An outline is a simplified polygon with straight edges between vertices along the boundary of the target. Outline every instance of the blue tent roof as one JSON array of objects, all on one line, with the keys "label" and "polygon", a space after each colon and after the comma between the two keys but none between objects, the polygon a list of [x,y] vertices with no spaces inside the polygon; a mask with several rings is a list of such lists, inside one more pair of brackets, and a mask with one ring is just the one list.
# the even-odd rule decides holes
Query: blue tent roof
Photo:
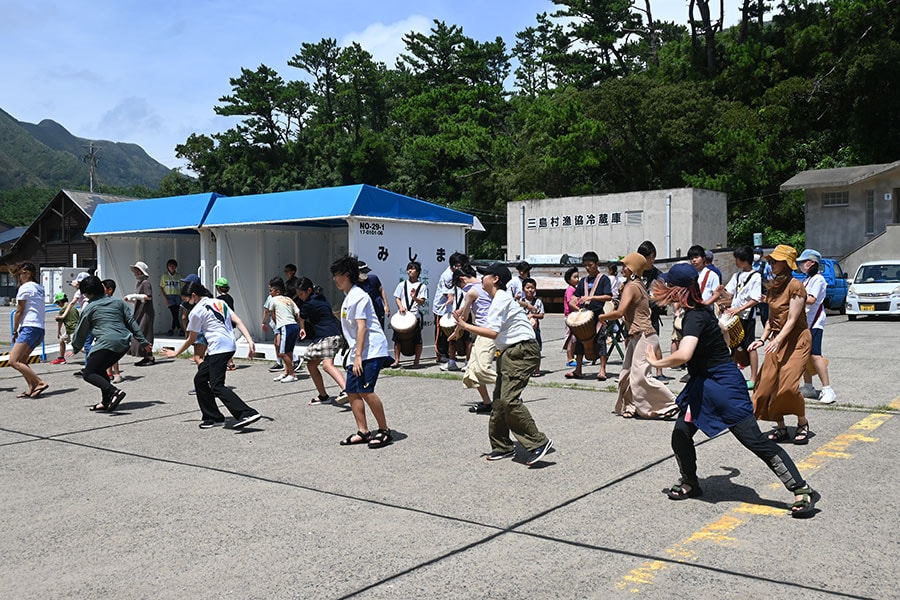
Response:
[{"label": "blue tent roof", "polygon": [[171,232],[182,230],[195,230],[200,227],[216,200],[224,197],[216,193],[198,194],[103,204],[97,206],[86,230],[86,235],[141,233],[166,231]]},{"label": "blue tent roof", "polygon": [[481,226],[472,215],[367,185],[354,185],[331,188],[292,191],[246,196],[221,197],[217,199],[204,222],[203,227],[339,220],[349,217],[375,217],[439,223],[449,223],[478,228]]}]

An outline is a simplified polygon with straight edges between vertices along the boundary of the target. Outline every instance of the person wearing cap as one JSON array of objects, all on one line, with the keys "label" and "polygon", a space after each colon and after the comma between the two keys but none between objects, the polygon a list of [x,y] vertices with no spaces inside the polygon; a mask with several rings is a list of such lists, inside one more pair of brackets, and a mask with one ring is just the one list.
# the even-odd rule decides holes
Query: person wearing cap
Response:
[{"label": "person wearing cap", "polygon": [[774,277],[768,286],[769,318],[760,339],[753,342],[747,350],[752,351],[764,346],[765,358],[754,389],[753,400],[757,418],[761,420],[774,421],[776,426],[768,435],[769,439],[778,442],[790,439],[785,422],[785,415],[796,415],[798,420],[793,440],[795,444],[807,444],[810,434],[803,396],[798,388],[810,354],[812,341],[805,314],[807,293],[802,284],[792,276],[792,270],[796,270],[797,251],[789,245],[779,245],[764,258],[772,265]]},{"label": "person wearing cap", "polygon": [[659,345],[658,336],[651,321],[650,296],[641,279],[647,261],[639,252],[627,254],[622,260],[625,283],[621,289],[619,305],[614,311],[600,315],[600,320],[615,320],[624,318],[628,335],[626,339],[626,350],[618,383],[618,397],[613,413],[626,418],[636,417],[653,419],[674,417],[678,412],[674,394],[658,379],[650,375],[652,370],[647,360],[647,348],[654,350]]},{"label": "person wearing cap", "polygon": [[497,374],[488,429],[491,451],[486,457],[489,462],[513,457],[515,452],[514,445],[510,437],[511,431],[527,452],[526,465],[533,466],[543,459],[553,446],[552,440],[538,429],[530,412],[523,402],[521,396],[540,360],[540,354],[534,330],[524,310],[505,289],[512,277],[508,268],[500,262],[481,269],[483,288],[492,298],[484,327],[466,322],[459,313],[455,317],[458,326],[471,333],[493,339],[497,350],[496,366]]},{"label": "person wearing cap", "polygon": [[385,291],[380,280],[377,275],[371,272],[371,268],[363,261],[359,261],[359,280],[357,284],[360,288],[368,294],[372,300],[375,311],[383,330],[385,326],[385,319],[390,316],[390,305]]},{"label": "person wearing cap", "polygon": [[755,383],[758,372],[758,356],[756,351],[749,352],[748,348],[755,339],[755,309],[762,297],[762,277],[760,273],[752,269],[752,249],[748,246],[740,246],[733,253],[735,263],[738,270],[723,289],[722,301],[730,301],[730,306],[723,311],[729,316],[738,315],[744,332],[742,340],[733,350],[733,354],[736,365],[750,365],[750,380]]},{"label": "person wearing cap", "polygon": [[671,443],[680,471],[680,480],[663,492],[672,500],[678,501],[701,496],[703,492],[697,473],[697,457],[693,439],[698,429],[711,437],[728,429],[742,445],[755,454],[779,479],[784,487],[794,494],[794,502],[789,508],[792,518],[813,517],[820,495],[809,486],[786,451],[773,440],[766,437],[760,431],[744,378],[734,363],[712,308],[703,302],[696,269],[688,264],[675,264],[653,284],[653,295],[662,306],[676,302],[685,308],[682,341],[677,351],[662,359],[658,359],[649,344],[646,351],[650,365],[666,367],[687,362],[689,379],[676,401],[680,411],[672,432]]},{"label": "person wearing cap", "polygon": [[107,295],[99,277],[90,276],[81,282],[81,289],[90,302],[82,312],[72,339],[72,349],[75,354],[81,351],[89,334],[94,335],[95,339],[90,353],[86,358],[82,376],[86,382],[100,389],[101,393],[101,401],[89,409],[93,411],[115,411],[127,393],[110,383],[108,369],[121,359],[133,344],[139,345],[144,353],[152,353],[152,347],[125,303],[120,299]]},{"label": "person wearing cap", "polygon": [[181,277],[177,272],[178,262],[173,258],[167,261],[166,272],[160,277],[160,289],[162,293],[162,298],[166,303],[167,307],[171,314],[171,326],[165,335],[183,335],[182,325],[179,316],[181,300],[180,294],[181,282]]},{"label": "person wearing cap", "polygon": [[822,390],[817,394],[813,387],[810,369],[805,369],[803,374],[804,384],[801,388],[801,392],[805,397],[816,398],[823,404],[833,404],[836,400],[836,394],[831,386],[828,371],[828,362],[822,355],[822,342],[825,324],[824,301],[827,289],[827,283],[823,275],[819,272],[822,256],[818,251],[811,249],[805,249],[797,259],[798,268],[807,275],[803,283],[807,294],[805,307],[807,323],[811,333],[811,362],[822,383]]},{"label": "person wearing cap", "polygon": [[60,308],[60,314],[56,317],[57,325],[57,335],[59,342],[59,356],[50,363],[55,365],[67,363],[65,356],[66,350],[66,344],[71,341],[71,337],[77,325],[79,318],[79,312],[77,308],[69,308],[68,298],[64,292],[57,292],[54,296],[54,303]]},{"label": "person wearing cap", "polygon": [[[772,280],[773,276],[771,266],[764,258],[763,248],[758,246],[753,249],[753,259],[752,268],[761,274],[764,290],[766,285]],[[768,305],[766,301],[765,294],[763,294],[761,302],[757,305],[761,325],[764,327],[768,319]]]},{"label": "person wearing cap", "polygon": [[137,281],[135,293],[124,296],[124,301],[134,303],[134,318],[151,348],[150,352],[145,351],[146,345],[139,344],[137,340],[133,340],[129,354],[133,356],[138,356],[142,358],[134,365],[140,367],[155,364],[155,359],[152,353],[152,348],[154,341],[154,326],[155,312],[152,297],[152,286],[149,281],[149,268],[147,264],[138,260],[135,264],[131,265],[131,269]]},{"label": "person wearing cap", "polygon": [[44,341],[45,329],[45,316],[44,289],[38,282],[37,266],[30,262],[22,262],[15,265],[12,270],[19,283],[16,298],[16,307],[13,319],[12,340],[13,346],[9,354],[9,366],[21,374],[28,385],[28,390],[17,395],[17,398],[38,398],[49,386],[31,368],[28,363],[31,352]]},{"label": "person wearing cap", "polygon": [[[370,296],[357,285],[360,280],[357,257],[348,255],[338,259],[331,264],[330,269],[334,283],[345,295],[340,311],[340,320],[343,335],[349,347],[347,374],[345,387],[358,431],[339,442],[343,446],[367,444],[370,449],[382,448],[392,443],[393,435],[387,424],[383,403],[375,391],[380,370],[391,361],[387,340],[376,314]],[[378,426],[376,433],[369,431],[365,410],[367,405]]]}]

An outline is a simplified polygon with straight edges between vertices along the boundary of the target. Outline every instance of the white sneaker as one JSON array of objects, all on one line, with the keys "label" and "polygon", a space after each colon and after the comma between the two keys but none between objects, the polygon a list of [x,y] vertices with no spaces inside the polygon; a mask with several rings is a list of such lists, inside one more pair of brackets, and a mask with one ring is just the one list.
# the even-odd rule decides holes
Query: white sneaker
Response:
[{"label": "white sneaker", "polygon": [[457,364],[455,360],[450,360],[439,368],[443,371],[460,371],[461,369]]},{"label": "white sneaker", "polygon": [[831,404],[836,402],[836,394],[833,389],[829,386],[822,387],[822,389],[818,397],[818,402],[825,404]]},{"label": "white sneaker", "polygon": [[819,397],[819,392],[814,388],[812,384],[804,384],[800,386],[800,392],[804,398],[814,399]]},{"label": "white sneaker", "polygon": [[275,382],[279,382],[286,376],[284,373],[280,373],[272,379]]},{"label": "white sneaker", "polygon": [[291,375],[286,375],[280,379],[278,380],[282,383],[286,383],[299,381],[297,377],[292,375]]}]

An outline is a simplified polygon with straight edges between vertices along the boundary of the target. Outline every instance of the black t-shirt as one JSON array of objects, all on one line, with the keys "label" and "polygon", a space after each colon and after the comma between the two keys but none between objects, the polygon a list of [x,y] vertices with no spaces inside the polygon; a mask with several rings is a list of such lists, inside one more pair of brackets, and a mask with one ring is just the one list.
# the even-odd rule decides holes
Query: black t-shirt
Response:
[{"label": "black t-shirt", "polygon": [[234,312],[234,300],[232,296],[228,293],[224,293],[219,295],[216,299],[224,301],[229,308]]},{"label": "black t-shirt", "polygon": [[304,302],[300,308],[300,316],[305,322],[307,338],[315,340],[323,338],[342,335],[340,324],[332,311],[331,307],[323,295],[319,294],[313,294]]},{"label": "black t-shirt", "polygon": [[688,370],[691,375],[705,372],[708,368],[732,361],[730,350],[727,345],[712,308],[707,306],[701,306],[694,309],[686,310],[682,323],[682,330],[685,337],[689,336],[698,338],[698,344],[691,359],[688,363]]},{"label": "black t-shirt", "polygon": [[[594,278],[588,281],[589,277],[581,278],[576,286],[575,297],[583,297],[588,295],[595,296],[612,295],[611,282],[604,274],[598,273],[596,277],[601,278],[594,286]],[[604,302],[593,300],[584,305],[596,314],[602,314]],[[591,290],[590,295],[587,290]]]}]

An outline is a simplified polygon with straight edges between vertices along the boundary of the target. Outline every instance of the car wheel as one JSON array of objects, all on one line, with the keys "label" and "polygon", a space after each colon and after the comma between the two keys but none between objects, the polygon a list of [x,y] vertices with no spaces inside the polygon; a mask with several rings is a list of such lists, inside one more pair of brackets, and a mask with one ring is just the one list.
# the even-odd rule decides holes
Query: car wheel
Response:
[{"label": "car wheel", "polygon": [[848,320],[851,321],[855,321],[857,316],[855,315],[848,315]]}]

